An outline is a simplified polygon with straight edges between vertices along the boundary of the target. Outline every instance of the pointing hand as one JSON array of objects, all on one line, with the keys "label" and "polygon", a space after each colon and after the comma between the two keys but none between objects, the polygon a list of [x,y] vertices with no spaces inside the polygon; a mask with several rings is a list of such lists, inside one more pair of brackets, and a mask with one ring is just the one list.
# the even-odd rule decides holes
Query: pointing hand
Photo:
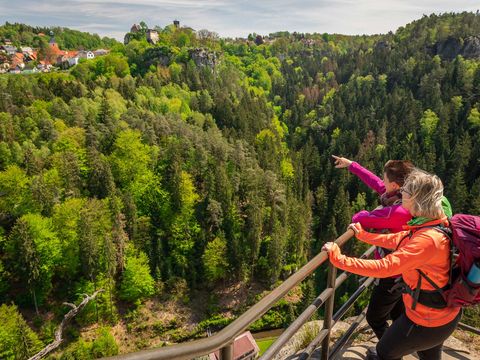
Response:
[{"label": "pointing hand", "polygon": [[334,155],[331,156],[335,159],[335,168],[344,168],[349,166],[352,162],[352,161],[348,159],[343,157],[339,157]]}]

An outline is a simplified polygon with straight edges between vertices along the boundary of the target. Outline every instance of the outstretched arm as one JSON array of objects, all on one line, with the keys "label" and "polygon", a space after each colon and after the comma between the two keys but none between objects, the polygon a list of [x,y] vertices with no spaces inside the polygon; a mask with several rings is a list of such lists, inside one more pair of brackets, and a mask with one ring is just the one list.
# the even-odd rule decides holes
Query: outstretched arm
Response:
[{"label": "outstretched arm", "polygon": [[335,160],[335,168],[346,168],[346,167],[370,188],[377,192],[377,193],[382,194],[386,191],[384,183],[379,177],[374,174],[357,163],[346,158],[333,155],[332,156]]},{"label": "outstretched arm", "polygon": [[351,163],[348,167],[349,171],[357,176],[364,183],[370,188],[377,192],[379,195],[383,194],[386,190],[383,180],[359,164],[355,162],[351,162]]},{"label": "outstretched arm", "polygon": [[372,211],[363,210],[355,214],[352,218],[352,222],[361,224],[363,228],[380,229],[401,229],[411,218],[411,214],[400,205],[394,205],[376,209]]},{"label": "outstretched arm", "polygon": [[382,247],[389,249],[395,249],[402,240],[409,235],[409,231],[403,231],[395,233],[386,234],[382,234],[372,233],[365,231],[360,223],[356,223],[354,224],[350,224],[349,228],[353,230],[357,239],[369,244]]},{"label": "outstretched arm", "polygon": [[351,257],[346,256],[342,254],[340,249],[336,243],[329,243],[324,246],[324,250],[328,251],[330,260],[333,265],[340,269],[364,276],[373,276],[379,278],[384,278],[399,274],[412,269],[420,267],[435,249],[435,245],[431,238],[423,236],[415,236],[407,245],[403,246],[398,250],[379,260],[368,260]]}]

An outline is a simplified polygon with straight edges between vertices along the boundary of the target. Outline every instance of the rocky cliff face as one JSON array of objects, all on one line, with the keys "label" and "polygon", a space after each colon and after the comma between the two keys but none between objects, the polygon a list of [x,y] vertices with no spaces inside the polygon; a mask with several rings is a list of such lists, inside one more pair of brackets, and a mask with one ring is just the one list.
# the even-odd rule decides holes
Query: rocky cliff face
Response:
[{"label": "rocky cliff face", "polygon": [[462,51],[463,52],[462,56],[466,58],[473,58],[480,59],[480,36],[471,36],[467,38],[466,37]]},{"label": "rocky cliff face", "polygon": [[460,55],[467,59],[480,59],[480,36],[469,36],[463,40],[461,39],[451,37],[444,40],[438,42],[433,46],[432,51],[434,55],[439,55],[443,59],[450,60],[454,59],[458,55]]},{"label": "rocky cliff face", "polygon": [[[144,58],[145,63],[147,67],[153,65],[169,66],[174,58],[169,48],[164,46],[162,47],[157,47],[148,49],[145,53]],[[199,67],[203,66],[213,68],[218,64],[219,59],[217,53],[206,49],[199,48],[189,49],[189,57],[193,60],[195,64]]]},{"label": "rocky cliff face", "polygon": [[215,52],[200,48],[190,49],[189,52],[190,58],[194,61],[197,66],[206,66],[212,68],[214,68],[218,62],[218,57],[216,53]]}]

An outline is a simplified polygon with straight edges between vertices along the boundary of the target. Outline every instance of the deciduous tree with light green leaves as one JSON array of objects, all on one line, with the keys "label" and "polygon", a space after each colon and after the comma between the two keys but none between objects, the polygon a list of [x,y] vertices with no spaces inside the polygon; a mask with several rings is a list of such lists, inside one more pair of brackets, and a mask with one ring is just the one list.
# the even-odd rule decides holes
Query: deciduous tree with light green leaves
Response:
[{"label": "deciduous tree with light green leaves", "polygon": [[122,277],[119,294],[121,299],[134,303],[138,303],[142,300],[151,296],[155,293],[155,284],[154,280],[150,274],[150,270],[147,256],[142,252],[136,252],[130,249],[130,254],[128,254],[126,258],[125,269],[122,275]]},{"label": "deciduous tree with light green leaves", "polygon": [[186,272],[190,265],[191,258],[194,245],[200,230],[199,224],[197,222],[194,215],[195,206],[199,198],[192,180],[191,175],[184,171],[180,171],[178,184],[179,206],[178,213],[175,215],[170,227],[167,239],[176,270],[180,275],[185,276]]},{"label": "deciduous tree with light green leaves", "polygon": [[56,234],[53,230],[52,224],[50,218],[45,218],[37,214],[27,214],[18,219],[9,236],[7,244],[7,252],[10,260],[16,264],[16,269],[22,280],[28,283],[28,290],[32,293],[33,301],[38,314],[38,304],[42,302],[52,287],[52,279],[58,267],[60,258],[60,242]]},{"label": "deciduous tree with light green leaves", "polygon": [[227,247],[225,239],[220,237],[216,237],[208,243],[206,247],[205,252],[202,257],[206,277],[209,282],[213,283],[226,277],[228,268],[227,253]]}]

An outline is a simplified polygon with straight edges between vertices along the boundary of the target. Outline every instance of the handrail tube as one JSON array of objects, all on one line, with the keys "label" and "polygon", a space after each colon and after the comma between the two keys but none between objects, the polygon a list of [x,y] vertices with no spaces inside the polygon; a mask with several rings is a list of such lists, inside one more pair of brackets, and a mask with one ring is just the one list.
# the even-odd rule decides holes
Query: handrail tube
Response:
[{"label": "handrail tube", "polygon": [[317,347],[318,344],[326,338],[329,333],[330,329],[322,329],[307,347],[303,351],[297,359],[298,360],[306,360],[310,358],[310,357]]},{"label": "handrail tube", "polygon": [[358,326],[365,318],[367,309],[366,307],[356,318],[350,327],[345,333],[334,345],[330,354],[331,355],[331,359],[335,359],[337,353],[351,337]]},{"label": "handrail tube", "polygon": [[[327,335],[319,334],[307,347],[300,356],[297,360],[306,360],[310,358],[317,346],[320,341],[324,340]],[[333,328],[335,324],[336,324],[343,314],[340,315],[340,309],[332,318],[332,322],[331,327]],[[357,320],[361,317],[357,317],[353,324],[352,324],[347,332],[352,331],[353,332],[361,321],[362,321],[365,316],[363,316],[359,322]],[[333,349],[329,354],[329,358],[332,357],[333,359]],[[323,344],[321,350],[323,355],[324,351],[325,344]],[[365,283],[370,280],[373,282],[375,278],[369,278]],[[358,293],[352,303],[358,298],[359,294]],[[370,285],[367,285],[362,291],[366,289]],[[353,294],[349,299],[349,300],[353,298]],[[350,334],[348,338],[351,336]],[[328,329],[323,329],[326,330]]]},{"label": "handrail tube", "polygon": [[338,320],[342,318],[343,316],[350,308],[355,302],[358,298],[375,280],[375,278],[370,277],[361,285],[341,307],[333,316],[333,319]]},{"label": "handrail tube", "polygon": [[[328,333],[322,341],[322,349],[321,360],[328,360],[330,335],[331,335],[331,329],[333,325],[332,320],[333,312],[334,308],[335,292],[331,296],[327,301],[325,307],[324,319],[323,324],[323,329],[328,329]],[[327,284],[328,288],[333,288],[335,291],[336,273],[337,269],[334,265],[330,263],[328,273],[327,280]]]},{"label": "handrail tube", "polygon": [[[113,360],[187,360],[193,357],[208,354],[221,348],[228,344],[252,323],[259,318],[292,289],[312,273],[317,268],[328,259],[328,255],[326,251],[321,251],[305,265],[276,288],[259,301],[233,322],[216,334],[211,337],[165,347],[157,349],[150,349],[128,354],[120,355],[107,358]],[[339,237],[335,241],[340,247],[351,238],[354,234],[353,230],[349,229]]]},{"label": "handrail tube", "polygon": [[220,355],[220,359],[223,360],[233,360],[233,342],[221,348]]},{"label": "handrail tube", "polygon": [[364,252],[359,258],[362,259],[364,259],[370,256],[374,251],[376,247],[377,246],[372,246]]},{"label": "handrail tube", "polygon": [[475,334],[480,335],[480,329],[473,327],[464,323],[460,322],[458,325],[458,328],[475,333]]},{"label": "handrail tube", "polygon": [[[316,298],[312,304],[307,307],[289,326],[275,341],[265,352],[258,360],[268,360],[275,356],[290,339],[295,332],[302,326],[307,322],[307,321],[319,307],[323,305],[326,300],[333,294],[333,289],[327,288]],[[338,276],[335,283],[335,290],[349,277],[350,273],[345,272]]]},{"label": "handrail tube", "polygon": [[[302,325],[306,323],[313,314],[326,300],[332,292],[332,289],[327,288],[301,313],[262,355],[258,360],[268,360],[274,357],[290,339],[294,333],[298,331]],[[335,290],[352,274],[348,272],[344,272],[335,279]],[[363,258],[368,257],[372,253],[376,246],[372,246],[360,257]]]},{"label": "handrail tube", "polygon": [[[326,326],[324,321],[324,328],[301,353],[297,360],[304,360],[309,358],[315,350],[320,342],[323,341],[321,348],[321,357],[329,359],[329,339],[332,328],[348,309],[356,300],[358,297],[374,280],[373,278],[368,278],[360,287],[364,286],[361,292],[356,292],[348,299],[347,303],[351,303],[347,307],[343,306],[341,308],[336,314],[331,317],[331,322]],[[335,285],[334,289],[336,289],[352,274],[348,272],[343,272],[335,281]],[[373,245],[363,253],[360,258],[365,258],[371,255],[375,248]],[[334,266],[330,265],[330,270],[332,270]],[[333,309],[333,296],[332,298],[332,311]]]},{"label": "handrail tube", "polygon": [[333,293],[333,289],[327,288],[318,296],[312,304],[308,306],[302,314],[298,317],[290,325],[275,341],[265,352],[258,360],[268,360],[275,356],[291,338],[308,320],[313,314]]}]

